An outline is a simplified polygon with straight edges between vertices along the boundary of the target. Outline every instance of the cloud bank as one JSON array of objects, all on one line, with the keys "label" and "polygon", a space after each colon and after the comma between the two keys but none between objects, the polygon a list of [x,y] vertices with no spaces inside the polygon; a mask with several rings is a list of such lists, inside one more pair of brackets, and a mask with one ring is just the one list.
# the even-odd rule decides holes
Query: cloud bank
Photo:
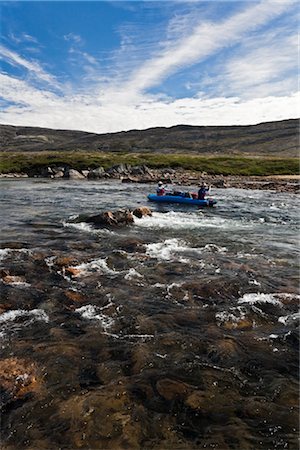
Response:
[{"label": "cloud bank", "polygon": [[[3,45],[0,49],[0,55],[5,64],[23,71],[23,76],[14,75],[8,70],[0,74],[2,104],[0,123],[30,126],[38,126],[65,129],[77,129],[100,133],[158,126],[170,126],[178,124],[209,125],[251,124],[266,121],[279,120],[299,116],[299,96],[297,92],[297,43],[293,25],[287,25],[286,15],[292,13],[295,3],[291,1],[277,2],[264,1],[260,3],[245,3],[245,7],[225,19],[220,18],[208,21],[199,19],[187,35],[187,20],[183,17],[171,17],[166,32],[167,39],[156,42],[151,36],[151,56],[143,57],[142,51],[136,52],[137,42],[133,43],[129,36],[123,36],[121,46],[110,59],[115,63],[111,74],[103,69],[102,59],[84,49],[84,39],[75,31],[62,36],[62,40],[70,45],[68,56],[81,63],[82,73],[77,83],[66,82],[62,83],[56,75],[45,70],[41,62],[27,58]],[[180,73],[186,76],[186,95],[169,95],[164,84],[172,77]],[[129,55],[131,50],[140,56],[133,63],[124,61],[123,50]],[[212,67],[200,66],[213,58]],[[269,26],[277,20],[275,29]],[[280,17],[285,18],[280,25]]]}]

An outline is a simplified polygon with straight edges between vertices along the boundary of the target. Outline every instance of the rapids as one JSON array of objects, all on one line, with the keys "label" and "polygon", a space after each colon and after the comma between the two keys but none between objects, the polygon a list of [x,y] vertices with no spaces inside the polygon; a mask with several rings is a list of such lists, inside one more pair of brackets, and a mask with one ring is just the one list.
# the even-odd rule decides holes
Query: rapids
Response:
[{"label": "rapids", "polygon": [[1,180],[1,219],[2,225],[0,259],[1,273],[0,334],[1,356],[0,364],[1,402],[1,438],[4,449],[196,449],[200,448],[229,449],[297,449],[298,405],[299,201],[295,194],[256,190],[216,189],[212,195],[218,202],[215,208],[201,209],[179,205],[149,205],[153,211],[152,217],[135,218],[135,224],[124,228],[98,229],[80,219],[104,210],[147,205],[147,193],[155,190],[153,185],[122,184],[118,181],[59,181],[41,179]]}]

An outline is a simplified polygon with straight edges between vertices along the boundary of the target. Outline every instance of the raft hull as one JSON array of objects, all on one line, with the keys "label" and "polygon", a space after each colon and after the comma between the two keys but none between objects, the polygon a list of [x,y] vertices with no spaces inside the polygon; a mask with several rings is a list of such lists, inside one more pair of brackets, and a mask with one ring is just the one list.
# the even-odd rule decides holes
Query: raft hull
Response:
[{"label": "raft hull", "polygon": [[168,195],[163,195],[159,196],[155,194],[149,194],[148,196],[148,200],[151,201],[159,203],[174,203],[190,205],[195,205],[201,207],[210,207],[214,206],[217,202],[214,200],[209,199],[205,200],[194,199],[192,198],[182,196]]}]

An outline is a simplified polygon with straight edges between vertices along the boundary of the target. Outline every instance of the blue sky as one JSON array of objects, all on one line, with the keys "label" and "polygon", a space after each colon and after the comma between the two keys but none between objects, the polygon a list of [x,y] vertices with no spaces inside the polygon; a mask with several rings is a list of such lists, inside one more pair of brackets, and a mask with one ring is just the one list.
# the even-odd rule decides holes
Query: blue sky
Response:
[{"label": "blue sky", "polygon": [[62,1],[6,1],[1,2],[0,87],[0,123],[29,126],[85,130],[100,133],[181,124],[212,125],[252,124],[267,121],[299,117],[297,36],[299,12],[296,2],[292,0],[234,1],[92,1],[86,2]]}]

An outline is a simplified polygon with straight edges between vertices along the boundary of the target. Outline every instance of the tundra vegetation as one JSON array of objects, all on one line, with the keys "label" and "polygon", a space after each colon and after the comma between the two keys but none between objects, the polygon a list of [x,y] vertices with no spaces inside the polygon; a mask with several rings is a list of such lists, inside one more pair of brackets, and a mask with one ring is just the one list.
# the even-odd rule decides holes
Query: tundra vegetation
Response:
[{"label": "tundra vegetation", "polygon": [[107,152],[99,152],[73,151],[12,152],[0,152],[0,173],[25,173],[37,171],[41,168],[53,165],[57,166],[62,165],[68,165],[77,170],[92,169],[101,166],[106,169],[116,164],[146,165],[150,168],[156,169],[171,168],[175,169],[180,168],[182,169],[203,172],[214,175],[231,175],[254,176],[283,175],[299,175],[299,158],[256,156],[235,156],[229,155],[217,156],[211,155],[201,156],[193,154],[160,154],[151,152],[147,153]]}]

